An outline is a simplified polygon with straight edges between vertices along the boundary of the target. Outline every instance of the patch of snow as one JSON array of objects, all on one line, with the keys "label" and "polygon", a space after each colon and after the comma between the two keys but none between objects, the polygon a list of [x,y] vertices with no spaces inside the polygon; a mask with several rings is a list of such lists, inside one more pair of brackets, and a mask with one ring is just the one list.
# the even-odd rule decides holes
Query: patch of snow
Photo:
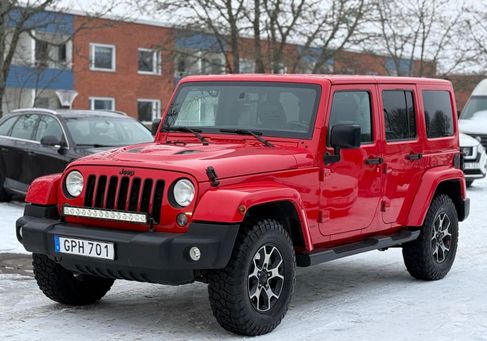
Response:
[{"label": "patch of snow", "polygon": [[[460,240],[456,261],[449,275],[441,281],[427,282],[413,280],[405,270],[400,249],[392,249],[386,252],[375,251],[308,268],[298,268],[295,293],[287,315],[275,331],[255,340],[378,340],[485,340],[487,329],[487,296],[485,292],[487,280],[487,221],[484,215],[487,196],[487,180],[475,182],[469,193],[471,200],[471,215],[460,227]],[[10,340],[49,340],[56,338],[75,340],[188,340],[241,339],[220,328],[211,314],[206,285],[199,283],[175,287],[122,281],[118,281],[104,299],[97,304],[85,307],[68,307],[52,302],[41,293],[33,278],[0,275],[0,338]],[[1,205],[0,214],[11,208],[11,215],[21,214],[21,209]],[[11,223],[7,229],[1,231],[14,231]]]},{"label": "patch of snow", "polygon": [[20,202],[13,201],[8,203],[0,203],[0,253],[28,253],[18,241],[16,237],[15,224],[16,220],[23,215],[24,204]]}]

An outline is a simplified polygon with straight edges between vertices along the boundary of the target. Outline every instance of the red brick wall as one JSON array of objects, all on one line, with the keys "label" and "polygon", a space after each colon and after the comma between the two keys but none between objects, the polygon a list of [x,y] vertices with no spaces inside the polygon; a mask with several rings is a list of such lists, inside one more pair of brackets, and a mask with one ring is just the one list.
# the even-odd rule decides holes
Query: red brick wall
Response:
[{"label": "red brick wall", "polygon": [[[162,51],[162,70],[161,75],[138,75],[138,48],[144,48],[167,47],[166,50],[173,50],[167,45],[173,43],[173,30],[166,28],[125,22],[119,23],[109,20],[93,20],[88,23],[85,17],[75,17],[75,29],[80,31],[75,35],[73,43],[73,57],[74,87],[79,93],[73,104],[73,108],[82,109],[89,109],[89,97],[114,97],[116,110],[123,111],[132,116],[137,117],[137,99],[159,99],[161,103],[161,108],[164,109],[168,102],[173,89],[174,64],[173,59],[166,51]],[[116,46],[116,68],[115,72],[91,71],[89,63],[90,43],[110,44]]]}]

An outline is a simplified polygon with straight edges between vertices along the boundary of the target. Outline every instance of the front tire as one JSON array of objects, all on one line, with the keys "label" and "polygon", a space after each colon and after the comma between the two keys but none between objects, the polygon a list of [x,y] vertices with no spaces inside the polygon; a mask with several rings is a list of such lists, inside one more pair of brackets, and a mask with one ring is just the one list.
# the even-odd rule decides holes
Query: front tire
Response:
[{"label": "front tire", "polygon": [[446,195],[441,194],[434,198],[429,209],[423,225],[421,231],[419,238],[414,241],[408,243],[403,246],[403,256],[406,267],[408,271],[414,278],[422,280],[438,280],[444,278],[450,270],[454,261],[456,253],[458,241],[458,218],[456,209],[451,199]]},{"label": "front tire", "polygon": [[287,312],[294,288],[295,278],[295,255],[292,243],[288,234],[281,223],[273,219],[260,219],[240,232],[234,247],[231,259],[224,269],[210,272],[208,289],[211,307],[214,315],[218,322],[224,329],[237,334],[249,336],[254,336],[268,333],[277,327]]},{"label": "front tire", "polygon": [[47,297],[52,300],[63,304],[77,306],[91,304],[101,299],[110,289],[114,281],[113,279],[103,278],[84,274],[76,275],[50,259],[45,255],[33,253],[33,267],[35,278],[39,287]]}]

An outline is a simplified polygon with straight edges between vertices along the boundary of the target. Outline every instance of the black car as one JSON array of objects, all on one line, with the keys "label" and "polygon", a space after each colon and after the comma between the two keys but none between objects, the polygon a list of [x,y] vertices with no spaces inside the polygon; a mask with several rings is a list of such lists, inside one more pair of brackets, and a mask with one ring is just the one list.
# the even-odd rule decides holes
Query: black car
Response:
[{"label": "black car", "polygon": [[0,121],[0,201],[7,201],[12,194],[25,195],[29,185],[34,179],[40,176],[61,172],[70,162],[83,156],[107,149],[128,145],[154,141],[151,132],[138,121],[122,113],[116,112],[78,110],[19,109],[6,114]]}]

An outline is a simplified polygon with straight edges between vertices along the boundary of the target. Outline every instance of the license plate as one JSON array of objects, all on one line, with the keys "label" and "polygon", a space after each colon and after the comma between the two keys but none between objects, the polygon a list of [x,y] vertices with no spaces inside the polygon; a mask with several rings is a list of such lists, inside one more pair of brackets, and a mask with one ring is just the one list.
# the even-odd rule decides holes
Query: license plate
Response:
[{"label": "license plate", "polygon": [[479,163],[475,163],[469,162],[471,163],[465,162],[464,165],[464,169],[478,169],[480,168],[480,164]]},{"label": "license plate", "polygon": [[77,239],[73,238],[69,238],[58,236],[54,236],[54,240],[55,252],[58,253],[70,254],[75,255],[112,260],[115,258],[114,245],[113,243],[109,243],[96,241]]}]

